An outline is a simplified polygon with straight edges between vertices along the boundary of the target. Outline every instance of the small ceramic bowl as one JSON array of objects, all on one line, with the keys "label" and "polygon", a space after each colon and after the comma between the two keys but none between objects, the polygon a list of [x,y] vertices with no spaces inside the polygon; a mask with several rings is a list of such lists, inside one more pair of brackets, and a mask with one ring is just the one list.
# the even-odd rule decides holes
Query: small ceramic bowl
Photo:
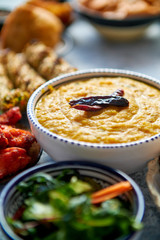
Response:
[{"label": "small ceramic bowl", "polygon": [[153,199],[159,210],[160,210],[160,184],[159,186],[160,178],[160,158],[158,157],[154,159],[148,163],[148,170],[146,174],[146,180],[148,187],[149,190]]},{"label": "small ceramic bowl", "polygon": [[93,10],[90,9],[81,4],[76,0],[71,1],[73,8],[77,14],[81,16],[90,22],[98,31],[101,34],[107,39],[117,41],[129,41],[138,39],[144,35],[151,24],[152,24],[160,19],[160,15],[142,16],[123,19],[111,19],[107,18]]},{"label": "small ceramic bowl", "polygon": [[[137,222],[141,222],[143,217],[144,211],[144,199],[141,191],[138,186],[129,176],[124,173],[120,171],[109,168],[109,167],[94,163],[78,161],[73,162],[71,161],[64,161],[66,162],[52,163],[46,163],[29,169],[20,174],[9,182],[2,191],[0,201],[0,222],[3,232],[7,238],[7,239],[11,240],[23,240],[15,234],[7,222],[7,217],[12,217],[21,205],[24,199],[22,195],[18,192],[16,187],[21,181],[25,181],[34,174],[40,172],[47,173],[54,177],[58,176],[63,169],[73,169],[79,171],[80,175],[89,177],[93,179],[104,187],[115,184],[115,183],[126,180],[130,182],[132,186],[132,190],[123,194],[121,197],[129,204],[132,214],[135,218]],[[142,233],[139,231],[130,234],[130,235],[123,238],[120,240],[135,239]]]},{"label": "small ceramic bowl", "polygon": [[70,160],[88,160],[93,162],[97,162],[108,166],[119,169],[127,173],[129,173],[137,171],[144,167],[148,162],[160,154],[160,133],[152,137],[146,139],[128,143],[114,144],[99,144],[83,142],[78,141],[62,137],[48,130],[41,125],[38,121],[35,115],[35,107],[40,98],[47,92],[50,85],[54,87],[67,82],[76,81],[89,78],[98,77],[126,77],[149,84],[159,89],[160,89],[160,82],[154,78],[138,73],[124,70],[108,69],[92,69],[88,70],[84,70],[72,73],[66,74],[53,79],[47,82],[43,85],[38,88],[32,95],[29,100],[27,108],[27,114],[31,129],[37,140],[40,144],[44,151],[48,153],[55,161]]}]

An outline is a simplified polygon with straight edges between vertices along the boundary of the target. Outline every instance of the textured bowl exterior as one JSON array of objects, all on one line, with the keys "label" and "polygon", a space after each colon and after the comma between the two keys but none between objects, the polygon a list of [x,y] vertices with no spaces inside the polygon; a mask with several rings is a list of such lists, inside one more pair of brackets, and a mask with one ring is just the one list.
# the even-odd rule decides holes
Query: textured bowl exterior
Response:
[{"label": "textured bowl exterior", "polygon": [[110,19],[105,17],[92,9],[88,8],[84,5],[80,3],[76,0],[70,0],[71,3],[74,10],[78,13],[92,22],[100,25],[118,27],[129,27],[142,25],[147,24],[149,24],[160,19],[160,14],[144,16],[134,17],[135,16],[128,18],[130,17],[123,19]]},{"label": "textured bowl exterior", "polygon": [[108,19],[104,17],[97,14],[93,11],[81,6],[82,7],[78,7],[78,5],[73,5],[78,13],[84,17],[89,20],[93,23],[95,23],[102,26],[107,26],[121,28],[125,27],[127,28],[145,25],[148,24],[150,24],[160,19],[160,15],[151,16],[135,18],[130,18],[119,20],[112,19]]},{"label": "textured bowl exterior", "polygon": [[145,75],[134,72],[124,70],[112,69],[91,69],[89,70],[79,71],[72,73],[63,75],[59,77],[53,79],[47,82],[37,89],[32,95],[28,103],[27,110],[27,114],[31,129],[37,140],[41,146],[55,161],[72,160],[86,160],[103,164],[114,168],[119,169],[127,173],[131,173],[136,171],[140,169],[145,166],[147,162],[158,156],[160,153],[160,133],[150,138],[143,140],[133,142],[129,143],[115,144],[95,144],[82,142],[64,138],[51,132],[43,127],[38,121],[35,116],[34,110],[37,102],[48,89],[48,85],[57,86],[60,84],[72,81],[81,80],[85,78],[99,77],[116,76],[128,77],[151,85],[159,89],[160,89],[160,83],[155,79]]},{"label": "textured bowl exterior", "polygon": [[134,26],[130,27],[126,26],[115,26],[105,25],[94,22],[92,22],[92,24],[98,31],[101,35],[107,39],[112,41],[112,40],[116,42],[127,42],[132,41],[138,39],[143,36],[150,25],[150,23],[139,25]]},{"label": "textured bowl exterior", "polygon": [[[144,211],[144,199],[141,191],[136,183],[127,175],[119,170],[115,170],[105,166],[99,164],[87,162],[79,161],[71,162],[73,161],[65,161],[57,163],[47,163],[37,166],[31,168],[27,170],[20,174],[9,182],[5,187],[2,192],[0,202],[0,223],[3,231],[6,237],[10,240],[23,240],[15,234],[12,230],[8,224],[6,220],[7,217],[12,217],[20,206],[24,198],[16,189],[17,185],[22,181],[25,181],[34,174],[38,172],[44,172],[49,174],[53,177],[59,175],[60,172],[65,169],[74,169],[78,170],[81,175],[93,178],[93,179],[99,183],[104,187],[109,185],[114,184],[120,181],[127,180],[132,184],[133,190],[128,192],[124,193],[123,197],[128,201],[131,206],[132,212],[138,222],[141,222],[143,217]],[[137,239],[141,232],[137,232],[130,235],[120,240]]]},{"label": "textured bowl exterior", "polygon": [[116,41],[127,41],[134,40],[143,36],[149,26],[160,19],[160,15],[146,16],[139,17],[135,17],[123,19],[112,19],[106,18],[102,15],[93,10],[88,8],[81,4],[76,0],[71,0],[71,3],[73,8],[77,14],[78,14],[90,22],[99,32],[101,34],[108,39]]}]

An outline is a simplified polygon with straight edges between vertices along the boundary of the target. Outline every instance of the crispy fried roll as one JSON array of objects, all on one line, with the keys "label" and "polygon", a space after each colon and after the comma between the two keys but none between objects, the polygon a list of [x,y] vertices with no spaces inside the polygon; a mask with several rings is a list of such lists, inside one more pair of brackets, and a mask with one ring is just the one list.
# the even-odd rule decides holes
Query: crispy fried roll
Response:
[{"label": "crispy fried roll", "polygon": [[9,95],[10,91],[13,87],[13,85],[9,78],[7,77],[6,73],[5,68],[2,62],[2,58],[0,56],[0,110],[2,110],[2,106],[4,101],[4,97],[7,95]]},{"label": "crispy fried roll", "polygon": [[53,51],[51,52],[49,47],[46,46],[42,43],[35,41],[34,41],[31,43],[26,45],[26,48],[24,49],[24,53],[28,62],[33,68],[38,69],[39,65],[40,65],[44,58],[49,57],[51,54],[54,61],[57,59],[57,56],[55,52]]},{"label": "crispy fried roll", "polygon": [[63,59],[61,58],[54,59],[52,56],[47,56],[49,57],[44,58],[40,65],[39,66],[38,70],[39,74],[48,80],[49,80],[62,74],[63,74],[67,73],[72,72],[77,70],[71,66],[70,65],[70,64]]},{"label": "crispy fried roll", "polygon": [[[0,58],[0,111],[4,111],[9,109],[15,106],[19,106],[20,108],[20,110],[24,110],[26,107],[29,96],[28,92],[22,90],[18,88],[17,89],[13,89],[14,87],[14,81],[11,80],[8,76],[4,65],[3,62],[4,53],[1,53]],[[14,64],[13,62],[11,65]],[[5,53],[6,55],[6,52]]]},{"label": "crispy fried roll", "polygon": [[26,58],[29,64],[33,67],[34,67],[37,72],[43,77],[47,80],[65,73],[70,73],[68,72],[76,71],[76,68],[73,67],[67,62],[63,59],[58,57],[53,50],[53,49],[48,47],[41,43],[37,42],[33,43],[29,44],[31,45],[27,45],[24,51]]},{"label": "crispy fried roll", "polygon": [[9,78],[7,77],[6,73],[5,68],[2,62],[2,60],[0,57],[0,99],[2,99],[4,95],[6,95],[13,87],[13,85]]},{"label": "crispy fried roll", "polygon": [[16,53],[12,51],[8,51],[4,56],[4,60],[6,68],[8,75],[12,80],[15,88],[19,88],[23,91],[27,91],[30,94],[41,85],[46,81],[32,68],[30,66],[25,60],[24,56],[21,54],[16,54]]}]

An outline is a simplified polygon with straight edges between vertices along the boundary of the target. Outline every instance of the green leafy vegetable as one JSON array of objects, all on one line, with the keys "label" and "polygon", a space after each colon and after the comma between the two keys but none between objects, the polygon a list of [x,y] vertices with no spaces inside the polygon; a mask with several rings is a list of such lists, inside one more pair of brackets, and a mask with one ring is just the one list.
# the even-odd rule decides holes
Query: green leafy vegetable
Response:
[{"label": "green leafy vegetable", "polygon": [[36,174],[26,182],[19,184],[18,189],[21,193],[25,194],[25,199],[22,213],[18,218],[8,219],[8,221],[11,225],[16,233],[24,239],[29,240],[37,240],[41,239],[46,240],[81,240],[79,239],[88,240],[92,240],[115,239],[119,237],[127,235],[133,231],[141,228],[143,226],[139,223],[136,223],[126,203],[117,198],[99,204],[98,206],[91,203],[91,195],[95,190],[94,186],[96,186],[97,191],[97,183],[94,184],[94,180],[90,181],[85,181],[81,175],[80,177],[77,171],[67,170],[56,178],[54,178],[47,174],[42,173]]}]

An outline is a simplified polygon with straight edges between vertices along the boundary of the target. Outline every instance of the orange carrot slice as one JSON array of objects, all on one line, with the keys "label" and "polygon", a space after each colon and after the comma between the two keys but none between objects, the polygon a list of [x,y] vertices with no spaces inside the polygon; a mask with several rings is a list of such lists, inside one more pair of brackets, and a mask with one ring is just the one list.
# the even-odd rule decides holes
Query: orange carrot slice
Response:
[{"label": "orange carrot slice", "polygon": [[131,184],[127,181],[123,181],[121,182],[120,182],[105,188],[96,192],[91,195],[91,202],[94,204],[100,203],[115,197],[122,194],[123,193],[132,189],[132,188]]}]

